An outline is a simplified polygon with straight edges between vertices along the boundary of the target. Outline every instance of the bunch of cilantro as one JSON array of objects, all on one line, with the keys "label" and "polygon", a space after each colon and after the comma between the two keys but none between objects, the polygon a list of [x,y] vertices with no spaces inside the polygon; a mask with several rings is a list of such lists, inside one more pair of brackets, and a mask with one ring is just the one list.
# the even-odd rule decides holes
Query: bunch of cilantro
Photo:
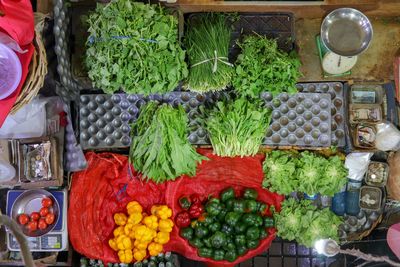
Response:
[{"label": "bunch of cilantro", "polygon": [[271,92],[274,96],[282,92],[297,93],[296,82],[300,75],[299,68],[301,64],[299,58],[295,52],[288,54],[278,49],[276,40],[257,35],[246,36],[243,42],[239,45],[242,50],[235,63],[236,69],[232,84],[239,95],[244,96],[249,96],[254,98],[258,98],[262,92],[266,91]]},{"label": "bunch of cilantro", "polygon": [[135,169],[143,175],[147,180],[151,180],[157,183],[161,183],[167,180],[172,180],[184,174],[194,176],[196,172],[197,164],[206,158],[198,154],[188,141],[187,136],[187,116],[182,106],[178,106],[178,108],[174,108],[166,104],[160,106],[155,102],[149,102],[147,105],[143,106],[138,119],[132,126],[131,134],[132,136],[129,158]]},{"label": "bunch of cilantro", "polygon": [[266,158],[263,164],[264,174],[263,187],[267,188],[271,191],[287,195],[294,191],[303,192],[312,195],[319,193],[323,195],[333,196],[336,193],[346,184],[347,180],[348,171],[343,162],[338,156],[334,156],[327,158],[308,151],[304,151],[300,153],[296,153],[285,151],[276,150],[266,154]]},{"label": "bunch of cilantro", "polygon": [[205,126],[207,131],[215,154],[219,156],[228,157],[243,156],[253,156],[258,152],[270,123],[271,117],[271,111],[263,106],[261,102],[257,101],[249,101],[243,97],[235,100],[221,101],[216,104],[214,108],[206,111]]},{"label": "bunch of cilantro", "polygon": [[274,212],[274,217],[277,230],[277,235],[284,239],[291,241],[295,239],[298,243],[307,247],[313,247],[315,242],[319,239],[325,239],[330,238],[338,241],[338,226],[342,223],[342,219],[327,208],[319,209],[313,205],[311,201],[307,200],[296,201],[295,199],[290,198],[282,202],[281,212],[279,213]]},{"label": "bunch of cilantro", "polygon": [[90,14],[87,21],[89,25],[89,37],[87,43],[85,63],[88,70],[88,75],[94,86],[103,90],[107,93],[112,93],[121,89],[128,93],[142,94],[146,95],[171,91],[176,88],[179,82],[186,77],[188,73],[185,61],[185,53],[180,46],[178,39],[178,19],[165,11],[161,6],[145,4],[128,0],[118,0],[105,4],[98,4],[96,10]]}]

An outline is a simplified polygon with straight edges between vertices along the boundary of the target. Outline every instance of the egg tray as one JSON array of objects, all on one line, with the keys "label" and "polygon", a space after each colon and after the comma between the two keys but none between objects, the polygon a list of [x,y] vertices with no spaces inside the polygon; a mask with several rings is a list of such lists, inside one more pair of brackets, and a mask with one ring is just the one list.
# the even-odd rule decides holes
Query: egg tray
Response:
[{"label": "egg tray", "polygon": [[382,210],[378,211],[369,211],[361,209],[359,213],[355,216],[345,214],[343,218],[344,222],[339,227],[339,238],[342,240],[346,240],[353,239],[350,237],[358,235],[356,234],[371,230],[371,229],[380,217],[382,213]]},{"label": "egg tray", "polygon": [[191,92],[180,92],[176,91],[160,95],[153,95],[146,97],[140,95],[116,94],[111,95],[101,94],[93,94],[81,95],[79,107],[80,125],[80,143],[84,149],[119,148],[128,147],[131,141],[130,132],[130,124],[138,118],[140,107],[150,100],[156,100],[162,103],[167,103],[173,106],[181,104],[184,108],[188,115],[190,132],[188,137],[190,142],[196,145],[209,144],[208,138],[199,116],[199,107],[207,103],[211,104],[225,96],[225,93],[216,93],[202,94]]},{"label": "egg tray", "polygon": [[331,98],[329,94],[323,93],[299,93],[292,95],[283,92],[274,98],[270,92],[265,92],[260,96],[265,102],[266,107],[272,109],[271,118],[271,123],[263,143],[268,146],[291,146],[314,147],[329,147],[331,144],[331,115],[330,111],[331,107]]},{"label": "egg tray", "polygon": [[328,82],[326,83],[298,83],[297,88],[299,92],[320,93],[326,93],[330,94],[330,101],[332,102],[331,109],[330,113],[332,118],[331,123],[331,145],[341,147],[345,147],[346,143],[345,131],[346,119],[345,113],[346,107],[345,98],[344,87],[343,83],[337,82]]}]

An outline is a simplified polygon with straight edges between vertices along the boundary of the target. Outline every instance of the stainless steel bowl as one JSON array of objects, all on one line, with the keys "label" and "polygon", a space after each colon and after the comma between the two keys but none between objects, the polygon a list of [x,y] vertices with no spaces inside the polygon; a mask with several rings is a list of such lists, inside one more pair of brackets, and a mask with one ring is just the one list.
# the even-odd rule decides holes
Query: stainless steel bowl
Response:
[{"label": "stainless steel bowl", "polygon": [[324,19],[321,26],[321,40],[328,49],[337,54],[343,56],[354,56],[358,55],[367,49],[373,37],[373,31],[371,23],[365,15],[356,9],[350,8],[339,8],[328,14]]},{"label": "stainless steel bowl", "polygon": [[42,207],[41,200],[46,197],[50,198],[53,203],[52,207],[49,209],[55,216],[54,222],[45,229],[43,230],[39,229],[39,228],[35,231],[31,232],[23,225],[21,225],[21,229],[26,236],[32,237],[36,237],[41,236],[51,231],[55,226],[59,217],[59,212],[60,208],[58,203],[54,197],[51,193],[45,190],[39,189],[33,190],[28,190],[19,195],[13,204],[11,210],[11,218],[18,222],[18,216],[23,213],[29,215],[33,212],[39,212],[40,208]]}]

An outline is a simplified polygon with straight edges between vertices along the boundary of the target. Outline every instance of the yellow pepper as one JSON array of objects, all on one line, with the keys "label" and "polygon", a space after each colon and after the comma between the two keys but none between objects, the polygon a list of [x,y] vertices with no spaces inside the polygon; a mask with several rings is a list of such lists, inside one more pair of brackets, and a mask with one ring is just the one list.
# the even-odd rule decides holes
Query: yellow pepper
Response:
[{"label": "yellow pepper", "polygon": [[153,242],[149,244],[148,249],[150,256],[156,256],[162,252],[163,250],[163,246],[160,244]]},{"label": "yellow pepper", "polygon": [[152,230],[143,225],[141,225],[135,229],[135,239],[136,239],[142,242],[150,242],[153,238],[153,231],[155,230]]},{"label": "yellow pepper", "polygon": [[132,262],[133,258],[132,250],[128,249],[124,250],[122,250],[118,251],[118,255],[119,259],[121,262],[121,263],[125,263],[127,264]]},{"label": "yellow pepper", "polygon": [[109,239],[108,243],[111,248],[115,251],[118,251],[118,247],[115,239]]},{"label": "yellow pepper", "polygon": [[117,225],[122,226],[126,224],[127,220],[127,216],[123,213],[117,213],[115,214],[114,215],[114,220]]},{"label": "yellow pepper", "polygon": [[130,215],[134,213],[142,213],[143,209],[141,205],[136,201],[132,201],[128,203],[126,207],[127,211],[128,214]]},{"label": "yellow pepper", "polygon": [[169,243],[167,242],[170,240],[170,236],[169,232],[158,232],[156,237],[154,238],[154,242],[164,245],[163,244]]},{"label": "yellow pepper", "polygon": [[173,221],[170,219],[162,219],[159,221],[159,225],[158,228],[160,232],[169,232],[167,233],[171,232],[174,225]]},{"label": "yellow pepper", "polygon": [[137,224],[135,225],[128,223],[124,226],[124,234],[129,237],[133,239],[135,238],[135,229],[141,225]]},{"label": "yellow pepper", "polygon": [[133,257],[134,257],[136,261],[142,261],[146,256],[147,255],[146,250],[140,250],[134,249],[133,252]]},{"label": "yellow pepper", "polygon": [[116,240],[117,246],[119,250],[123,250],[132,249],[132,243],[130,238],[124,235],[119,235]]},{"label": "yellow pepper", "polygon": [[158,226],[158,218],[154,215],[149,215],[151,216],[144,217],[143,222],[148,228],[156,230]]},{"label": "yellow pepper", "polygon": [[127,222],[128,223],[134,225],[139,224],[141,222],[142,218],[143,218],[141,213],[133,213],[131,214],[130,214],[128,219]]},{"label": "yellow pepper", "polygon": [[124,226],[120,226],[116,228],[115,228],[113,232],[114,237],[117,237],[123,234],[124,234]]},{"label": "yellow pepper", "polygon": [[135,240],[134,244],[134,248],[140,250],[146,250],[148,246],[149,242],[142,242],[138,240]]},{"label": "yellow pepper", "polygon": [[151,213],[161,219],[165,219],[163,220],[170,218],[172,215],[172,210],[165,205],[156,205],[151,208]]}]

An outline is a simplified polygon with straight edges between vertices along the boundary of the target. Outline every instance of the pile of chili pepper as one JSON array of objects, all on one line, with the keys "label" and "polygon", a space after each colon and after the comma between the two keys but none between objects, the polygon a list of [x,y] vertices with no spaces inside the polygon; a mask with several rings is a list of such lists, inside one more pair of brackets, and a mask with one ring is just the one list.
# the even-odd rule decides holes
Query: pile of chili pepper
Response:
[{"label": "pile of chili pepper", "polygon": [[257,200],[258,192],[251,188],[245,188],[241,197],[236,197],[234,189],[230,187],[222,191],[219,199],[213,197],[203,200],[196,194],[179,198],[179,205],[184,210],[176,215],[175,222],[180,229],[180,235],[189,242],[190,245],[197,248],[197,252],[200,257],[210,258],[218,261],[225,260],[232,262],[244,254],[249,250],[257,248],[261,240],[267,237],[268,233],[267,228],[274,227],[274,222],[273,218],[266,216],[266,212],[269,207],[264,203]]}]

